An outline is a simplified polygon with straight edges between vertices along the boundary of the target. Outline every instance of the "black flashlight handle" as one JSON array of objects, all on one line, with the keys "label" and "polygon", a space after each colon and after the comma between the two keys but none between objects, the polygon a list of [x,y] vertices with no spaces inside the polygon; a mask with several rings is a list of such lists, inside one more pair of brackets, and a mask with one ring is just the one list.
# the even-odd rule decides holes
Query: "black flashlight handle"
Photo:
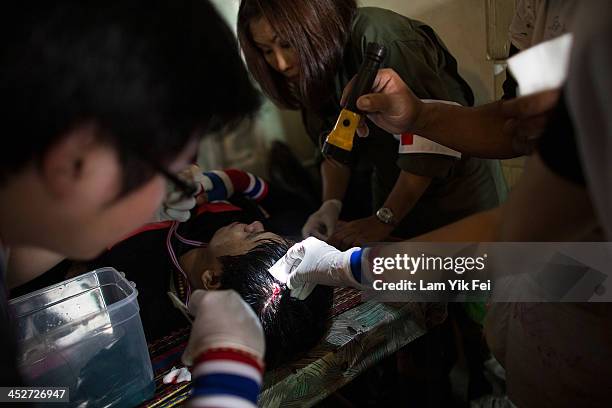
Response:
[{"label": "black flashlight handle", "polygon": [[352,88],[346,101],[345,108],[356,113],[361,113],[357,108],[356,103],[359,97],[371,91],[375,79],[378,71],[386,55],[386,46],[371,42],[367,44],[365,56],[357,75]]}]

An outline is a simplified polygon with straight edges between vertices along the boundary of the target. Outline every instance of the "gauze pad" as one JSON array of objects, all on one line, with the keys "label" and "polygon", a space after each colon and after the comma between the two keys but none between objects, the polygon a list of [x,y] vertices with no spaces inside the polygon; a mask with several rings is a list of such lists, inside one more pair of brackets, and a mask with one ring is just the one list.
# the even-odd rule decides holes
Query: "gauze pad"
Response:
[{"label": "gauze pad", "polygon": [[286,255],[278,260],[268,271],[274,278],[284,284],[287,284],[287,281],[290,274],[296,266],[294,260],[288,260]]},{"label": "gauze pad", "polygon": [[[305,300],[317,285],[313,283],[307,283],[295,288],[291,287],[288,283],[288,279],[291,273],[298,267],[301,262],[301,258],[291,259],[286,255],[285,255],[276,262],[268,271],[273,277],[282,283],[287,285],[291,289],[290,294],[291,297],[301,300]],[[301,256],[304,256],[303,249],[299,252]]]}]

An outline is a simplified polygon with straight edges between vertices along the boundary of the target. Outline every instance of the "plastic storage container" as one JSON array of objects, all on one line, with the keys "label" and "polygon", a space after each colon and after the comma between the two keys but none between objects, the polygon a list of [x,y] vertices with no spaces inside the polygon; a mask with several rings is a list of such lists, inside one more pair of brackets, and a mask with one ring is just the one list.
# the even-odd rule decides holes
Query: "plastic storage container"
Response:
[{"label": "plastic storage container", "polygon": [[151,364],[140,317],[136,288],[113,268],[102,268],[12,300],[10,304],[16,323],[16,331],[20,352],[18,359],[21,370],[30,386],[40,386],[69,387],[70,406],[90,407],[133,406],[151,397],[155,388]]}]

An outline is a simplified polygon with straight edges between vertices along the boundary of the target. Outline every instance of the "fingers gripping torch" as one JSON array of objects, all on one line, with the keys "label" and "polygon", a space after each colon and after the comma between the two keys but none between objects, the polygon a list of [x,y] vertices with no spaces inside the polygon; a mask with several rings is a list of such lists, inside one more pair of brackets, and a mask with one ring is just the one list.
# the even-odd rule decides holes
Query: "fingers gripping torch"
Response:
[{"label": "fingers gripping torch", "polygon": [[327,137],[322,149],[323,154],[345,164],[349,163],[355,133],[360,122],[362,114],[357,108],[356,104],[359,97],[371,90],[378,71],[386,55],[386,48],[382,45],[372,42],[367,44],[367,46],[364,60],[358,72],[352,88],[344,106],[332,131]]}]

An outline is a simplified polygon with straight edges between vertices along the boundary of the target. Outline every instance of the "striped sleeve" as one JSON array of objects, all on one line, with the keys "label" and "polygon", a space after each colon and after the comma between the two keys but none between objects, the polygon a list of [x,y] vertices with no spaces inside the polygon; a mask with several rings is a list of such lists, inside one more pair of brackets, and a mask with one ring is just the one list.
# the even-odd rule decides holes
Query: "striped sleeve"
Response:
[{"label": "striped sleeve", "polygon": [[204,179],[202,183],[208,197],[208,201],[212,202],[222,200],[226,200],[236,193],[242,194],[258,202],[264,199],[268,192],[268,185],[264,180],[259,177],[247,172],[235,169],[228,169],[224,171],[213,171],[203,173]]},{"label": "striped sleeve", "polygon": [[263,366],[253,357],[240,351],[231,349],[217,349],[204,352],[196,359],[192,373],[193,377],[193,393],[189,403],[189,407],[244,408],[255,408],[262,382]]}]

